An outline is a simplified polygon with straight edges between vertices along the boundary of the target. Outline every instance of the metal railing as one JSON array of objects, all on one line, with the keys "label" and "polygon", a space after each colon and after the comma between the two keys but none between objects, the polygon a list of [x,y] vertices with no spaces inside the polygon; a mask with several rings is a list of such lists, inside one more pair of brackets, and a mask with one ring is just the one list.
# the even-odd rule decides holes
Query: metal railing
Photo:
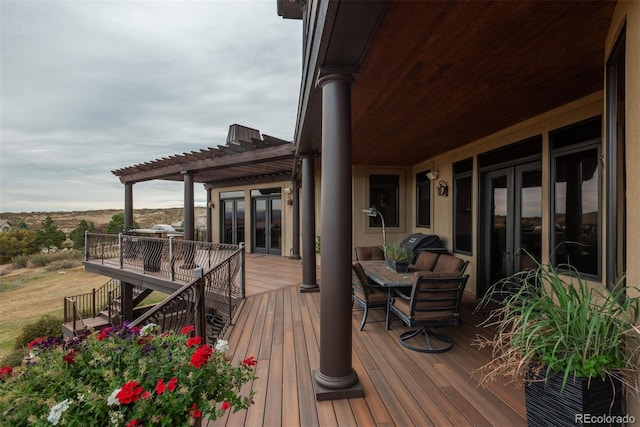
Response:
[{"label": "metal railing", "polygon": [[92,292],[72,296],[64,297],[64,323],[73,321],[75,315],[81,318],[97,317],[99,313],[109,307],[113,298],[118,298],[120,290],[120,280],[112,279],[97,289],[92,289]]},{"label": "metal railing", "polygon": [[[245,295],[244,284],[244,244],[220,263],[177,291],[144,315],[132,322],[131,326],[140,326],[151,323],[158,325],[163,332],[172,331],[176,332],[188,325],[195,325],[197,334],[205,338],[206,342],[212,345],[225,333]],[[196,274],[200,275],[203,271],[196,268]]]},{"label": "metal railing", "polygon": [[220,263],[238,250],[238,245],[217,244],[206,242],[188,241],[173,237],[166,238],[148,237],[130,234],[109,234],[85,233],[85,261],[97,261],[104,265],[111,265],[121,269],[127,269],[140,271],[144,274],[152,273],[167,278],[172,281],[180,280],[186,282],[191,282],[196,278],[194,271],[198,268],[207,271]]}]

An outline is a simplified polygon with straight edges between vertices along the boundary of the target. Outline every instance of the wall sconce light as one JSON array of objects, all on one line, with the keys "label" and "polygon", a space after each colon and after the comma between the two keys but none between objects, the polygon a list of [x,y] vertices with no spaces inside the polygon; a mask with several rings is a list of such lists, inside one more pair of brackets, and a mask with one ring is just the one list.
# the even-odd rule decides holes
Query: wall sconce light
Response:
[{"label": "wall sconce light", "polygon": [[374,217],[379,216],[381,220],[382,225],[383,243],[383,247],[386,251],[386,239],[385,222],[383,217],[380,211],[374,207],[371,207],[367,209],[363,209],[362,211],[366,216],[370,217]]},{"label": "wall sconce light", "polygon": [[213,209],[215,207],[215,203],[213,202],[209,202],[208,205],[209,208]]},{"label": "wall sconce light", "polygon": [[432,170],[426,174],[427,178],[432,181],[438,178],[439,174],[439,171],[437,170]]},{"label": "wall sconce light", "polygon": [[438,185],[437,184],[436,190],[439,196],[442,196],[447,197],[448,195],[448,186],[446,182],[442,180],[441,180]]},{"label": "wall sconce light", "polygon": [[293,204],[292,195],[292,190],[290,187],[286,187],[285,189],[284,187],[284,191],[287,195],[286,198],[286,202],[288,205],[292,205]]}]

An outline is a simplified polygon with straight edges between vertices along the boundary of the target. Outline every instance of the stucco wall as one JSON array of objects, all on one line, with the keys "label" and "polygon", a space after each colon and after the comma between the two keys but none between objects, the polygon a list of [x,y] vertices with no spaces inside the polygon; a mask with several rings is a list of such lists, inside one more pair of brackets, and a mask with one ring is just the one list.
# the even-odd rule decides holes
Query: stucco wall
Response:
[{"label": "stucco wall", "polygon": [[280,188],[282,197],[282,256],[289,256],[293,245],[292,219],[293,211],[292,205],[288,205],[286,201],[288,196],[284,190],[286,187],[292,188],[292,183],[288,181],[282,181],[263,184],[256,184],[252,185],[210,189],[211,193],[211,200],[214,204],[212,211],[212,224],[210,224],[212,231],[212,238],[213,242],[220,242],[220,217],[221,213],[220,192],[244,191],[245,204],[245,246],[247,252],[251,252],[252,241],[251,230],[252,219],[251,198],[251,190],[270,188]]}]

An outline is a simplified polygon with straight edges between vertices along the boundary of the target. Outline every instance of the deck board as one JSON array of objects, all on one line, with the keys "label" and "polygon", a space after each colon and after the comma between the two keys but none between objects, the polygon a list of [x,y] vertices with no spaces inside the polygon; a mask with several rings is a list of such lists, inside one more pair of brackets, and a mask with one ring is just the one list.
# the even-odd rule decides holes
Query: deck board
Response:
[{"label": "deck board", "polygon": [[470,312],[470,304],[465,305],[462,326],[446,329],[445,333],[453,337],[454,347],[448,352],[437,355],[410,351],[399,344],[398,335],[407,328],[398,320],[394,320],[391,331],[385,329],[384,310],[371,310],[363,332],[358,330],[363,313],[355,307],[352,314],[352,364],[366,395],[362,398],[316,402],[313,386],[312,371],[319,369],[320,293],[300,293],[298,284],[301,274],[300,262],[278,257],[247,256],[247,299],[226,336],[234,363],[239,363],[252,355],[258,358],[255,403],[250,409],[209,422],[208,426],[375,426],[380,427],[403,426],[523,426],[527,424],[523,391],[503,382],[490,383],[487,388],[479,387],[475,371],[490,359],[490,352],[486,349],[480,350],[470,344],[479,330],[477,326],[482,318]]}]

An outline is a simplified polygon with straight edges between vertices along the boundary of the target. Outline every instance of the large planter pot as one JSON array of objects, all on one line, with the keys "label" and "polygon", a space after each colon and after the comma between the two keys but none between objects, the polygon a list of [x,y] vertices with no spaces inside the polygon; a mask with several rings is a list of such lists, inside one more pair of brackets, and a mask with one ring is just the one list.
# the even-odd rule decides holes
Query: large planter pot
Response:
[{"label": "large planter pot", "polygon": [[536,382],[527,383],[525,387],[525,396],[528,426],[545,426],[605,425],[618,426],[622,425],[625,418],[622,413],[622,384],[620,380],[609,376],[593,378],[569,378],[561,392],[563,377],[560,373],[547,378],[546,384],[543,380]]},{"label": "large planter pot", "polygon": [[399,273],[407,273],[409,268],[409,262],[397,261],[393,259],[387,258],[386,257],[386,261],[389,267],[390,268],[394,271],[395,271]]}]

